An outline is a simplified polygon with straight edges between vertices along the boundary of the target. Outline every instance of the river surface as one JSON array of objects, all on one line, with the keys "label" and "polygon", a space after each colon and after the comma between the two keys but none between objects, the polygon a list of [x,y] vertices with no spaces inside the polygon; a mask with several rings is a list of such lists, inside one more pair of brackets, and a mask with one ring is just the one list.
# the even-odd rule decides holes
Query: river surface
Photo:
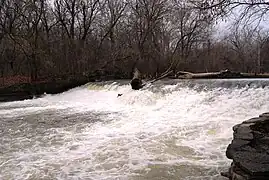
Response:
[{"label": "river surface", "polygon": [[[78,87],[57,95],[45,95],[41,98],[14,102],[0,103],[0,180],[122,180],[223,180],[219,172],[227,170],[231,162],[225,155],[226,148],[232,139],[232,127],[236,124],[265,112],[269,111],[269,80],[258,79],[254,80],[243,79],[241,80],[170,80],[157,82],[152,86],[148,86],[138,91],[133,91],[127,81],[114,81],[99,83],[93,83]],[[120,92],[123,96],[117,97]]]}]

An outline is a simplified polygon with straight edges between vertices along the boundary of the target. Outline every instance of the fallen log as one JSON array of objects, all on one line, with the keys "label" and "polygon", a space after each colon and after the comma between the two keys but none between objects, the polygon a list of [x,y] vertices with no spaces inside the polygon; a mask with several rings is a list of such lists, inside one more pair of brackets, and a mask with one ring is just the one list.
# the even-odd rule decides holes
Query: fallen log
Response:
[{"label": "fallen log", "polygon": [[[222,79],[241,78],[269,78],[269,74],[264,74],[248,73],[244,73],[236,72],[228,70],[224,70],[217,72],[199,73],[195,73],[183,71],[178,71],[177,73],[170,77],[170,78],[177,79]],[[132,89],[137,90],[141,89],[142,88],[146,85],[150,84],[167,77],[173,73],[175,71],[169,69],[162,74],[161,76],[157,77],[154,79],[144,83],[142,83],[142,79],[140,75],[140,73],[136,68],[134,75],[134,76],[131,82]]]},{"label": "fallen log", "polygon": [[132,89],[137,90],[138,90],[149,84],[151,84],[168,76],[172,73],[173,73],[173,70],[166,72],[160,76],[155,78],[155,79],[152,80],[144,83],[142,83],[142,80],[140,72],[139,73],[138,69],[135,69],[134,76],[130,83],[132,87]]},{"label": "fallen log", "polygon": [[243,74],[239,72],[234,72],[229,70],[226,70],[218,72],[200,73],[193,73],[189,72],[179,71],[176,75],[178,79],[203,79],[205,78],[210,79],[217,78],[215,79],[222,78],[243,78],[244,76]]},{"label": "fallen log", "polygon": [[243,78],[269,78],[269,74],[265,74],[249,73],[244,73],[227,70],[223,70],[218,72],[198,73],[194,73],[182,71],[178,71],[175,76],[171,78],[184,79],[222,79]]},{"label": "fallen log", "polygon": [[154,79],[146,83],[145,82],[145,86],[147,84],[153,83],[166,77],[173,73],[173,70],[172,70],[168,72],[161,75],[161,76]]}]

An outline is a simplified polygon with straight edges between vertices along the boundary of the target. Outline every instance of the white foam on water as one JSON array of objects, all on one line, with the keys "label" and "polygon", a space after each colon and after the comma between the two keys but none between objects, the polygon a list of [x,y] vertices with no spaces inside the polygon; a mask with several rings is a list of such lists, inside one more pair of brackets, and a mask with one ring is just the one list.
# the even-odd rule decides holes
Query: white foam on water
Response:
[{"label": "white foam on water", "polygon": [[[219,178],[219,171],[228,168],[230,162],[225,155],[225,151],[232,138],[232,127],[236,124],[265,112],[269,109],[267,88],[254,88],[246,87],[229,89],[220,87],[207,90],[194,90],[195,88],[178,86],[178,84],[158,86],[157,89],[148,88],[137,91],[131,90],[129,85],[120,85],[116,82],[101,86],[79,87],[57,95],[47,95],[43,98],[16,102],[0,103],[0,116],[8,118],[22,117],[50,110],[57,113],[63,119],[68,115],[76,115],[72,120],[80,119],[90,113],[101,114],[102,121],[92,123],[91,120],[75,123],[71,126],[43,127],[43,134],[35,133],[35,137],[17,134],[11,142],[9,153],[0,157],[0,178],[5,179],[134,179],[153,179],[159,177],[166,179],[210,179]],[[8,146],[7,142],[2,142],[2,149]],[[121,92],[122,96],[116,97]],[[21,145],[23,149],[18,150]],[[26,123],[25,127],[29,128]]]}]

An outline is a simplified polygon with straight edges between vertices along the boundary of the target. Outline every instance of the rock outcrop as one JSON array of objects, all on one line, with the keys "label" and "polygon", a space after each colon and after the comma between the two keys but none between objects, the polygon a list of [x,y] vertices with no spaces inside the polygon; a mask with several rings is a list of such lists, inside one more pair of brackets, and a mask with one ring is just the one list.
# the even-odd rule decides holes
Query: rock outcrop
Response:
[{"label": "rock outcrop", "polygon": [[232,141],[227,148],[226,155],[228,158],[233,160],[228,172],[222,173],[222,175],[232,180],[269,180],[269,113],[264,113],[258,117],[250,119],[239,124],[233,127],[234,134],[232,135],[234,136]]}]

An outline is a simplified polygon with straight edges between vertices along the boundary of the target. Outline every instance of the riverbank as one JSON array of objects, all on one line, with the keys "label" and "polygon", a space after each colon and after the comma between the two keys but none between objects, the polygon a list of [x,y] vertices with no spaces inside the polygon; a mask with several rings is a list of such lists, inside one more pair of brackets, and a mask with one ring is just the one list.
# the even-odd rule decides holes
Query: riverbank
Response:
[{"label": "riverbank", "polygon": [[10,81],[4,86],[0,87],[0,102],[15,101],[19,100],[30,99],[41,96],[45,93],[50,94],[55,94],[63,92],[73,88],[79,86],[83,85],[89,82],[89,79],[86,77],[82,77],[78,78],[70,78],[66,79],[50,80],[43,80],[32,82],[26,82],[27,78],[22,78],[22,80],[18,82],[16,81]]},{"label": "riverbank", "polygon": [[[102,81],[113,80],[118,79],[122,79],[123,77],[118,78],[114,76],[104,76],[106,75],[99,76],[67,76],[58,78],[50,79],[40,79],[35,81],[31,81],[30,77],[20,76],[14,76],[10,77],[0,78],[0,102],[13,101],[19,100],[30,99],[41,96],[45,93],[50,94],[55,94],[63,92],[75,87],[80,86],[89,82]],[[241,79],[246,78],[250,79],[261,78],[269,78],[269,74],[265,74],[245,73],[235,72],[227,70],[218,72],[202,73],[194,73],[182,71],[175,72],[170,72],[163,76],[156,77],[146,81],[148,83],[152,83],[156,81],[164,78],[173,79]]]}]

